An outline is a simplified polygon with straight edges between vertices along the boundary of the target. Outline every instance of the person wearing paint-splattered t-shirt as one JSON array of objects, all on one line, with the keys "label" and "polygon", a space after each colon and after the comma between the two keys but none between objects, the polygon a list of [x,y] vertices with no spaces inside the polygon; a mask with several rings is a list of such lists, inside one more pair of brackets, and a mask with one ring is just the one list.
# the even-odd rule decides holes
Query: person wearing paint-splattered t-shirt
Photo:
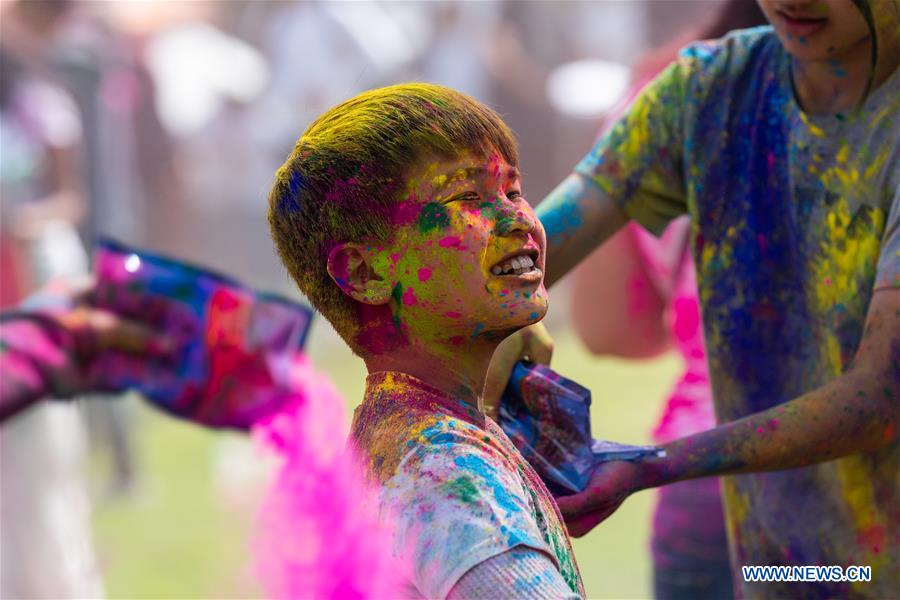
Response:
[{"label": "person wearing paint-splattered t-shirt", "polygon": [[[655,233],[680,214],[689,214],[718,428],[666,444],[667,457],[608,463],[596,471],[585,493],[557,500],[572,535],[585,535],[634,491],[698,477],[725,474],[724,497],[737,594],[747,597],[894,597],[900,589],[900,412],[897,408],[900,389],[900,103],[900,4],[892,0],[861,2],[762,0],[760,4],[773,26],[736,32],[718,41],[693,44],[641,94],[619,122],[578,165],[573,173],[537,209],[549,237],[548,278],[552,283],[631,217]],[[871,581],[746,582],[741,566],[870,565]]]},{"label": "person wearing paint-splattered t-shirt", "polygon": [[379,490],[380,512],[394,527],[394,553],[409,572],[407,590],[412,597],[445,598],[579,598],[585,594],[568,535],[552,496],[500,428],[483,411],[485,379],[495,348],[510,334],[541,319],[548,309],[543,273],[546,240],[541,225],[523,196],[513,135],[494,112],[464,94],[429,84],[408,84],[368,91],[330,110],[310,125],[279,172],[269,200],[269,220],[279,254],[301,289],[365,363],[369,374],[365,399],[354,417],[350,444]]}]

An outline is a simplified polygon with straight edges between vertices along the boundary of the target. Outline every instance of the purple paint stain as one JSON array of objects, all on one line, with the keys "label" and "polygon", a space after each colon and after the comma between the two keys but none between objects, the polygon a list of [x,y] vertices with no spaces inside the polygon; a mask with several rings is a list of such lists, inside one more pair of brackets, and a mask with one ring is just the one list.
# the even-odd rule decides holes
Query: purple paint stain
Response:
[{"label": "purple paint stain", "polygon": [[400,203],[395,207],[392,220],[396,226],[404,226],[409,225],[417,220],[422,209],[422,205],[413,199],[410,199],[405,202]]},{"label": "purple paint stain", "polygon": [[417,299],[413,292],[413,290],[411,287],[406,289],[402,296],[402,301],[403,305],[408,306],[417,305]]},{"label": "purple paint stain", "polygon": [[449,318],[456,319],[460,318],[462,316],[460,312],[454,311],[448,311],[444,313],[444,317],[445,316]]},{"label": "purple paint stain", "polygon": [[418,271],[418,277],[421,282],[427,282],[431,277],[432,273],[432,269],[426,268],[420,268]]},{"label": "purple paint stain", "polygon": [[464,250],[466,246],[462,245],[462,240],[457,236],[448,236],[439,240],[439,246],[443,248],[454,248],[460,250]]}]

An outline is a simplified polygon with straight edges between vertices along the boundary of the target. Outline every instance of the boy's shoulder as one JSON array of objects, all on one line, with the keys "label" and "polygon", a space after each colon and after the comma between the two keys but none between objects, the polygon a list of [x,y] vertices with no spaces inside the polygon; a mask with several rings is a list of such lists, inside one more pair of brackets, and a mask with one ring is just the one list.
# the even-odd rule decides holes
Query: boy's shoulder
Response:
[{"label": "boy's shoulder", "polygon": [[549,493],[497,424],[463,402],[411,376],[398,373],[379,373],[368,376],[365,400],[354,415],[351,438],[372,479],[380,485],[380,507],[393,517],[397,548],[411,557],[416,585],[426,597],[445,597],[455,582],[473,566],[519,545],[533,548],[553,558],[572,589],[583,590],[574,557],[561,517]]},{"label": "boy's shoulder", "polygon": [[421,459],[427,453],[440,453],[450,462],[462,455],[485,454],[511,468],[515,468],[509,452],[514,449],[509,441],[500,434],[498,428],[489,426],[488,421],[483,415],[462,401],[457,401],[414,378],[400,373],[378,373],[368,378],[365,400],[355,411],[350,438],[373,477],[381,484],[393,476],[402,461],[408,457]]}]

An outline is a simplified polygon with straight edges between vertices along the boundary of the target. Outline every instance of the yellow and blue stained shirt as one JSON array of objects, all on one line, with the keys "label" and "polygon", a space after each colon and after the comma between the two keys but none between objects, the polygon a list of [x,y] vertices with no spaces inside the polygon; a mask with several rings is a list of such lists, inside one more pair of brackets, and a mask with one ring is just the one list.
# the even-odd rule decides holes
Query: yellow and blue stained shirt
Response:
[{"label": "yellow and blue stained shirt", "polygon": [[[791,59],[769,26],[735,32],[718,41],[695,43],[637,97],[631,108],[576,167],[634,219],[658,234],[672,218],[688,212],[717,418],[723,423],[779,405],[832,381],[848,368],[860,341],[870,300],[877,289],[900,287],[900,70],[872,92],[858,112],[825,116],[806,115],[797,103],[792,88]],[[745,596],[840,597],[859,594],[886,598],[900,591],[900,447],[895,443],[881,450],[799,469],[725,478],[724,494],[734,565],[871,565],[874,574],[870,583],[743,584]],[[552,215],[544,222],[550,236],[577,225],[577,218]],[[883,392],[897,396],[897,387]]]}]

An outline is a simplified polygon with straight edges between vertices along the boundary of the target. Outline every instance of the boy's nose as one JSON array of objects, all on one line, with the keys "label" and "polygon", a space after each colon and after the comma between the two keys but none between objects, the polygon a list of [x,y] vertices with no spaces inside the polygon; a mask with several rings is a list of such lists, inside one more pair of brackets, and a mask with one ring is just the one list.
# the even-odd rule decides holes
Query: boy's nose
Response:
[{"label": "boy's nose", "polygon": [[503,214],[498,214],[498,219],[495,228],[496,235],[509,235],[515,232],[520,231],[527,234],[532,232],[535,227],[534,218],[525,211],[516,208],[512,206],[506,206]]}]

